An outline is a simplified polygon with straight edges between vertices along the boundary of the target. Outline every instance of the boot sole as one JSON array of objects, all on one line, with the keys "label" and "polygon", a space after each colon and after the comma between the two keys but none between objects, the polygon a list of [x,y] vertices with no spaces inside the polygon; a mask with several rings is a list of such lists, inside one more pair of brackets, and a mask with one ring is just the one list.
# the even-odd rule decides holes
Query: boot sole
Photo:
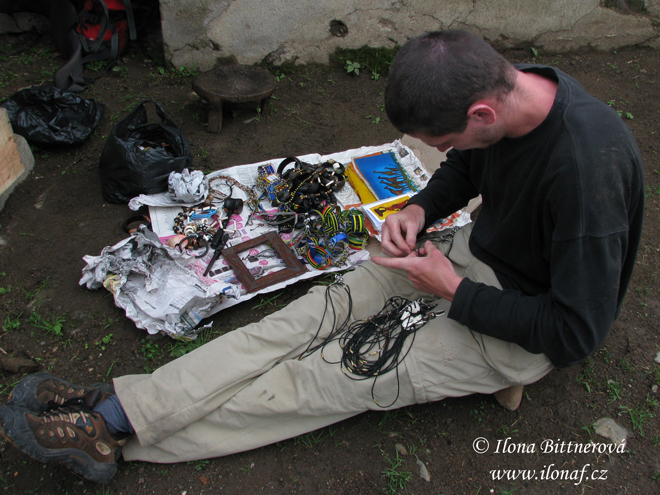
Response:
[{"label": "boot sole", "polygon": [[[22,408],[10,408],[6,406],[1,406],[0,411],[2,428],[0,433],[11,444],[32,458],[43,463],[58,463],[62,464],[87,480],[106,485],[114,476],[117,470],[117,464],[101,463],[94,460],[82,450],[75,448],[49,449],[40,445],[36,440],[32,431],[28,425],[24,415],[33,411]],[[121,449],[117,449],[116,456],[118,456]]]},{"label": "boot sole", "polygon": [[19,383],[13,390],[10,395],[7,405],[14,407],[22,407],[36,413],[47,411],[48,406],[39,400],[36,395],[36,391],[39,384],[48,379],[55,379],[64,383],[68,386],[72,386],[78,388],[83,388],[87,391],[97,387],[101,392],[113,395],[115,394],[114,387],[108,384],[104,383],[95,384],[91,387],[81,387],[61,379],[47,372],[40,372],[28,376],[19,382]]}]

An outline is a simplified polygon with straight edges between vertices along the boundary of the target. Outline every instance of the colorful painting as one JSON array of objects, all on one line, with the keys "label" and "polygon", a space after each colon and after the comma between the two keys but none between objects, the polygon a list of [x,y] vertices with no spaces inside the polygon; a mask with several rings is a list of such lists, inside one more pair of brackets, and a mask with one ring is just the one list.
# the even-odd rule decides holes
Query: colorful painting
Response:
[{"label": "colorful painting", "polygon": [[373,194],[378,200],[382,200],[408,193],[417,192],[417,188],[414,184],[408,177],[404,170],[398,162],[393,152],[387,151],[356,158],[353,160],[356,170],[362,177]]},{"label": "colorful painting", "polygon": [[369,209],[373,214],[376,217],[382,222],[391,214],[396,213],[402,210],[407,203],[410,198],[410,195],[405,195],[401,197],[392,198],[391,200],[383,202],[379,202],[377,205],[369,206]]}]

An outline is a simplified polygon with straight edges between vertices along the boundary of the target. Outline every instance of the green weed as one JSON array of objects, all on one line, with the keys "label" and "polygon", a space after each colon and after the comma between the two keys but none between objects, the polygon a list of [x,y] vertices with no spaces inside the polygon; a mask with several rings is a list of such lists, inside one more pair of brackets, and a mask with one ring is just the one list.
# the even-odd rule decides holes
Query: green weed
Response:
[{"label": "green weed", "polygon": [[645,424],[655,417],[653,413],[639,406],[632,408],[625,406],[620,406],[619,408],[623,413],[628,414],[633,429],[638,431],[642,437],[646,437],[645,436],[643,428]]},{"label": "green weed", "polygon": [[169,355],[176,358],[184,355],[200,347],[209,341],[209,332],[205,332],[199,336],[194,340],[178,340],[171,343]]},{"label": "green weed", "polygon": [[336,431],[332,426],[327,428],[311,432],[294,438],[294,442],[297,444],[302,444],[310,448],[312,448],[316,445],[320,443],[327,438],[333,436]]},{"label": "green weed", "polygon": [[91,61],[93,62],[88,62],[85,66],[86,69],[96,72],[98,72],[102,70],[108,65],[108,61]]},{"label": "green weed", "polygon": [[330,58],[333,63],[339,64],[345,69],[347,73],[353,73],[359,76],[359,71],[363,69],[369,71],[373,80],[377,82],[381,76],[387,74],[399,47],[392,48],[374,47],[364,46],[358,49],[348,49],[338,48]]},{"label": "green weed", "polygon": [[612,404],[611,403],[622,398],[622,387],[621,383],[617,380],[607,380],[607,388],[609,396],[609,400],[608,403]]},{"label": "green weed", "polygon": [[513,428],[517,421],[510,425],[506,425],[506,424],[499,427],[496,431],[496,433],[503,437],[506,437],[511,436],[518,432],[518,430]]},{"label": "green weed", "polygon": [[124,78],[128,77],[129,73],[128,68],[124,66],[113,66],[112,71],[118,74],[120,78]]},{"label": "green weed", "polygon": [[[257,309],[262,308],[268,306],[277,306],[276,299],[282,295],[282,292],[279,293],[269,298],[263,297],[262,297],[260,302],[256,305],[251,308],[253,309]],[[278,306],[282,307],[285,305],[281,304]]]},{"label": "green weed", "polygon": [[144,368],[147,373],[149,373],[155,369],[153,365],[155,361],[161,358],[162,354],[162,350],[157,343],[143,339],[142,342],[143,342],[142,353],[144,364]]},{"label": "green weed", "polygon": [[595,364],[593,358],[589,357],[584,361],[585,367],[583,373],[576,378],[577,383],[583,384],[585,387],[588,393],[592,393],[592,387],[596,384],[594,368]]},{"label": "green weed", "polygon": [[16,73],[7,70],[3,70],[0,74],[0,88],[4,88],[11,84],[18,76]]},{"label": "green weed", "polygon": [[37,328],[45,330],[47,334],[54,335],[60,337],[60,338],[64,336],[63,330],[66,319],[62,317],[53,316],[50,321],[43,318],[40,314],[36,311],[30,315],[30,323]]},{"label": "green weed", "polygon": [[588,435],[591,440],[595,434],[595,428],[593,424],[586,424],[582,422],[582,426],[581,429],[583,429]]},{"label": "green weed", "polygon": [[391,494],[395,494],[400,490],[406,490],[408,483],[412,477],[412,473],[401,468],[403,461],[399,456],[398,451],[394,459],[393,459],[386,455],[384,456],[390,465],[381,473],[387,479],[387,491]]},{"label": "green weed", "polygon": [[202,460],[194,461],[190,461],[186,464],[191,465],[193,465],[195,470],[197,471],[201,471],[210,464],[211,461],[208,459],[204,459]]},{"label": "green weed", "polygon": [[647,198],[655,196],[660,196],[660,186],[656,186],[648,185],[646,187],[646,193],[645,197]]},{"label": "green weed", "polygon": [[111,342],[113,335],[114,334],[110,333],[105,336],[95,343],[95,345],[99,346],[103,351],[107,348],[105,346],[109,344]]},{"label": "green weed", "polygon": [[22,316],[22,312],[15,317],[14,318],[10,312],[5,319],[2,326],[3,331],[7,332],[18,329],[21,324],[20,317]]}]

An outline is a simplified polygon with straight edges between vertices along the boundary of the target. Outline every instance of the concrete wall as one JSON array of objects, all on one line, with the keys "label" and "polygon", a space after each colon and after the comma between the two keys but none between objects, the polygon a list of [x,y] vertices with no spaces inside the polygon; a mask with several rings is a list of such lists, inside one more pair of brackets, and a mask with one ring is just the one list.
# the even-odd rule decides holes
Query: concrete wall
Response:
[{"label": "concrete wall", "polygon": [[184,65],[202,70],[209,70],[222,58],[235,57],[239,63],[252,64],[264,61],[275,64],[316,62],[327,63],[329,54],[337,48],[357,48],[367,45],[374,47],[393,47],[425,31],[452,28],[467,29],[478,33],[497,47],[533,46],[542,51],[564,51],[588,46],[600,49],[612,49],[624,46],[642,44],[660,45],[657,32],[649,17],[660,17],[660,0],[645,0],[644,13],[634,13],[629,10],[627,0],[609,0],[606,5],[615,4],[619,9],[603,7],[603,0],[340,0],[160,0],[164,43],[166,56],[177,68]]}]

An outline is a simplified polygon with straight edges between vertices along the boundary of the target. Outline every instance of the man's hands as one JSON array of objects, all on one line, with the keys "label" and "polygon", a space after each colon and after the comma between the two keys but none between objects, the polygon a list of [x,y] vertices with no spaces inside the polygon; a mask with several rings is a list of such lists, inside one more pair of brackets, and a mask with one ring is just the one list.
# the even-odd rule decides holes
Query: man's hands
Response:
[{"label": "man's hands", "polygon": [[410,205],[399,212],[388,216],[385,221],[382,228],[381,243],[383,252],[389,256],[396,257],[401,257],[410,254],[415,246],[417,234],[421,231],[425,223],[425,213],[422,207],[415,205]]},{"label": "man's hands", "polygon": [[451,302],[462,279],[454,270],[452,264],[440,250],[435,247],[431,241],[427,241],[424,247],[420,249],[420,255],[413,251],[405,257],[392,258],[382,257],[372,257],[373,261],[377,264],[386,267],[405,270],[410,279],[415,287],[425,292],[434,294]]},{"label": "man's hands", "polygon": [[373,257],[374,263],[387,267],[405,270],[416,288],[443,298],[452,301],[459,284],[463,279],[455,273],[451,263],[440,250],[435,247],[432,242],[428,241],[419,253],[413,251],[418,234],[425,225],[425,212],[419,205],[410,205],[398,213],[388,216],[383,226],[381,240],[383,252],[392,258]]}]

